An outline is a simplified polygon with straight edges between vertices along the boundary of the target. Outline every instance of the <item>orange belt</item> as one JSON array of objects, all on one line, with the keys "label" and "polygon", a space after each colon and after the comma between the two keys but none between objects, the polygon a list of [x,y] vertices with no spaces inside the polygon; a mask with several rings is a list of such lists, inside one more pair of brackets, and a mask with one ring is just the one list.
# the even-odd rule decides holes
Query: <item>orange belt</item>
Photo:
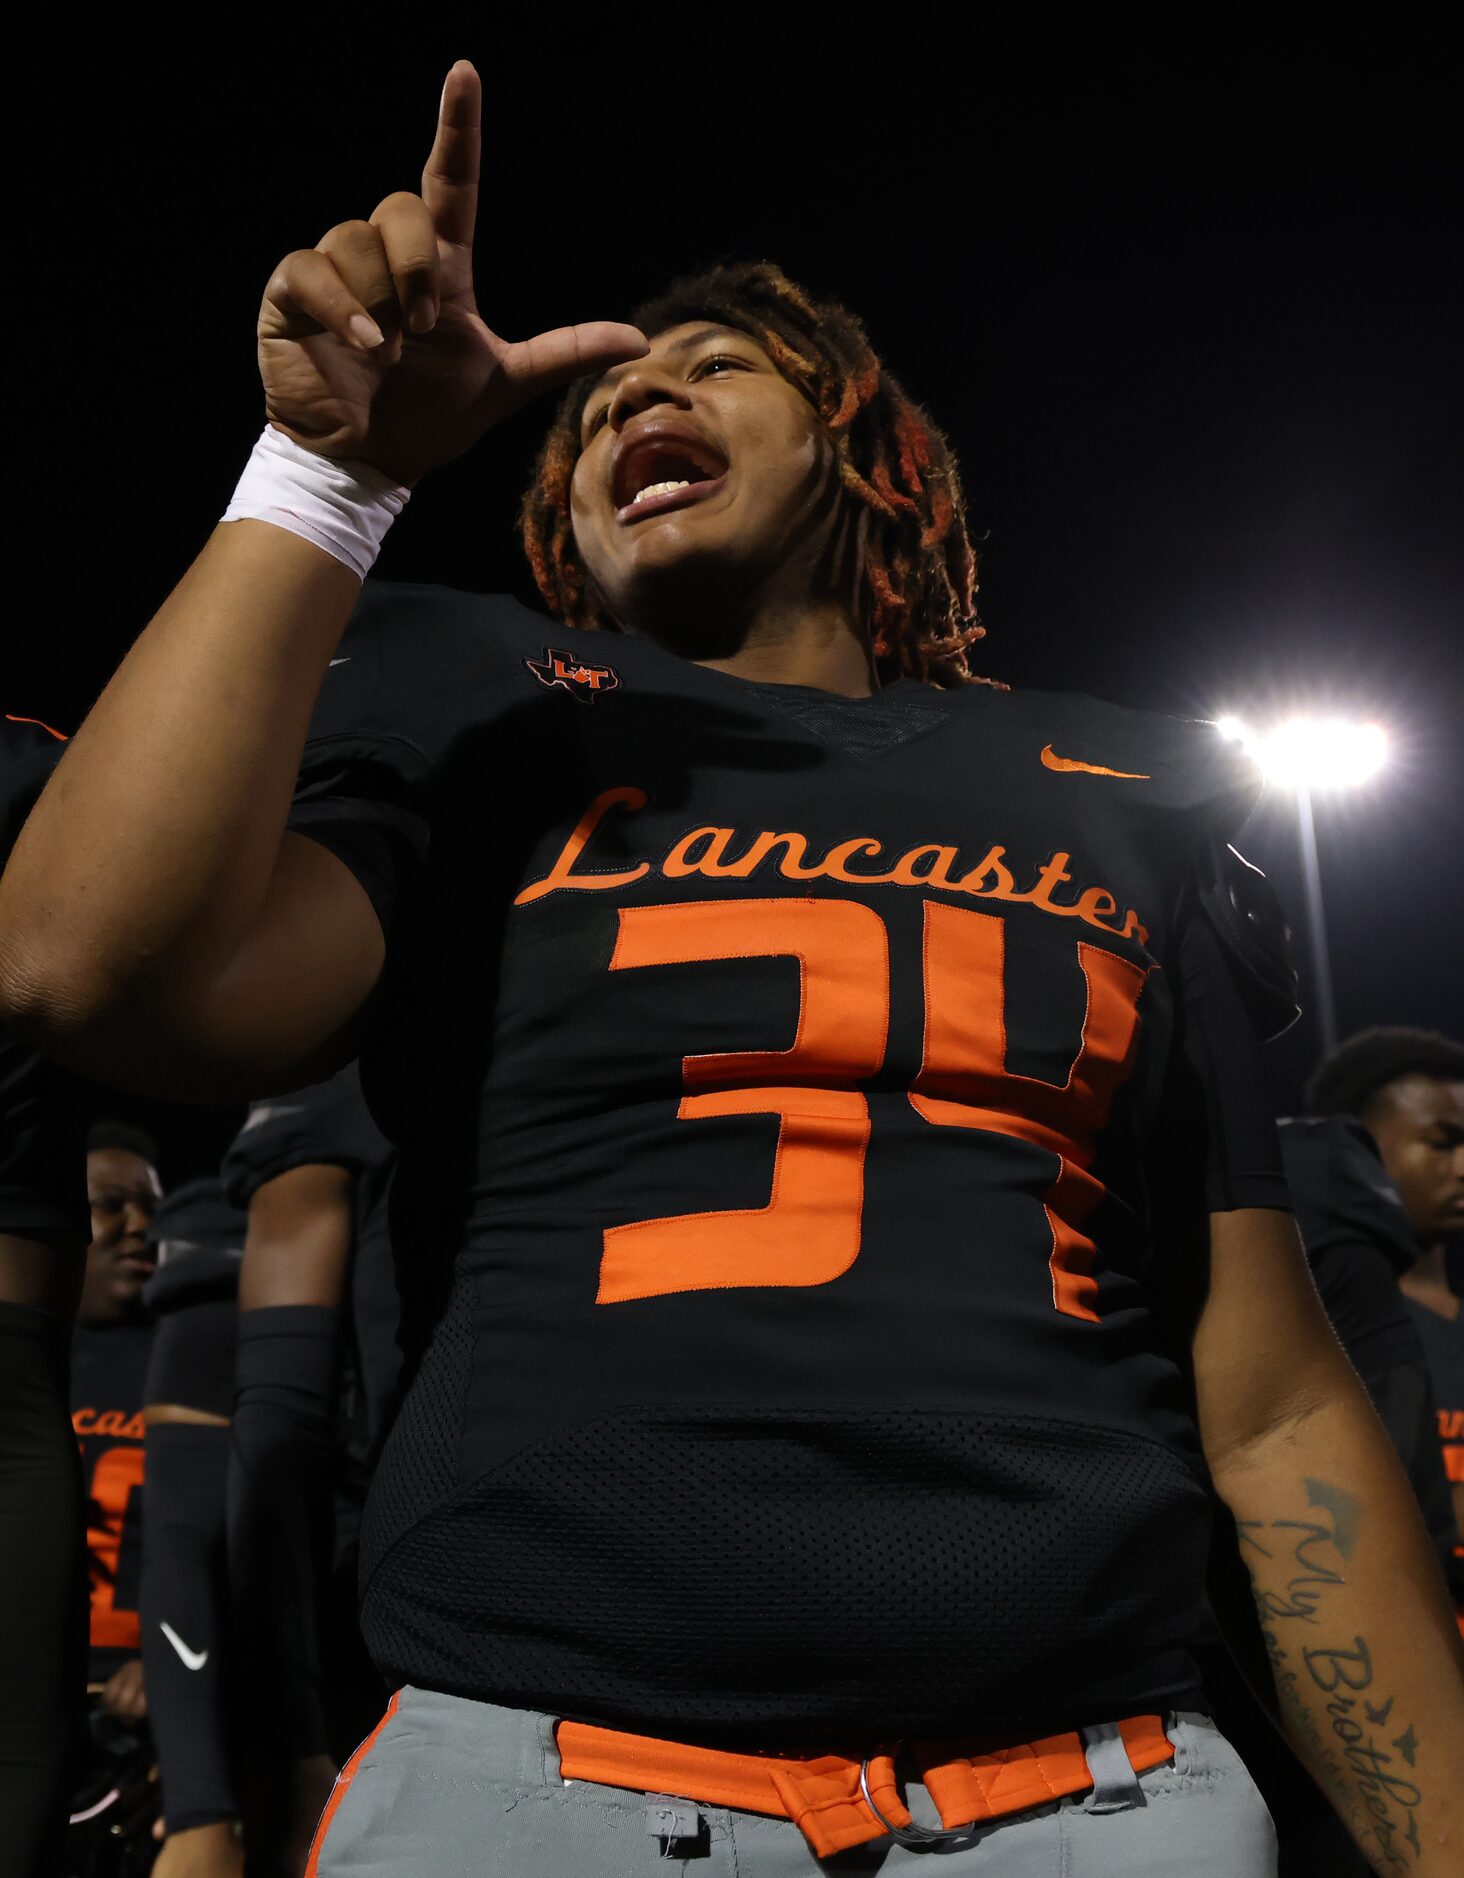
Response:
[{"label": "orange belt", "polygon": [[[876,1752],[865,1761],[836,1755],[801,1760],[717,1750],[665,1741],[562,1720],[555,1729],[563,1777],[788,1818],[800,1827],[817,1857],[823,1858],[882,1836],[891,1829],[920,1831],[897,1792],[893,1753]],[[951,1743],[911,1743],[908,1750],[948,1832],[1087,1790],[1093,1785],[1081,1736],[1074,1732],[964,1755],[951,1753]],[[1117,1726],[1136,1774],[1172,1759],[1174,1749],[1157,1714],[1121,1720]]]}]

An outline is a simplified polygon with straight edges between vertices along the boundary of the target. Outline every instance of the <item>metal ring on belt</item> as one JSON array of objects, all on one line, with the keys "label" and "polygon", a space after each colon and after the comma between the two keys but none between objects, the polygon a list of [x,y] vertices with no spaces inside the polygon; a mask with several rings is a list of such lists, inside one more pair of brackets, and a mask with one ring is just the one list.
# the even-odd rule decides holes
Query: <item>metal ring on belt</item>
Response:
[{"label": "metal ring on belt", "polygon": [[[869,1757],[861,1763],[859,1783],[863,1799],[873,1816],[898,1844],[914,1848],[969,1838],[980,1822],[974,1821],[956,1828],[936,1828],[922,1826],[913,1822],[907,1827],[896,1826],[884,1816],[873,1799],[868,1780]],[[890,1751],[892,1762],[901,1744],[896,1742]]]}]

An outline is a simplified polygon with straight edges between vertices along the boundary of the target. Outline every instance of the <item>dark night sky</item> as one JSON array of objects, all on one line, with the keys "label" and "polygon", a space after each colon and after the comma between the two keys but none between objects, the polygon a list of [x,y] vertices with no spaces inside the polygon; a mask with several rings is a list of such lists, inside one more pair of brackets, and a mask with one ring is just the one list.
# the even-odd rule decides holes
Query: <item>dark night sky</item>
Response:
[{"label": "dark night sky", "polygon": [[[841,56],[772,42],[769,24],[730,14],[692,41],[666,15],[596,39],[511,37],[480,13],[465,30],[387,38],[369,15],[312,43],[261,24],[247,41],[182,63],[134,41],[81,54],[63,82],[38,65],[27,166],[55,279],[15,352],[31,448],[15,541],[51,541],[51,586],[10,618],[4,705],[71,728],[221,512],[261,420],[251,334],[260,291],[277,258],[419,177],[443,73],[456,55],[475,58],[488,90],[488,138],[477,268],[484,317],[510,335],[571,319],[619,315],[667,276],[720,255],[762,255],[862,313],[881,352],[954,441],[983,552],[986,669],[1017,684],[1077,689],[1192,716],[1324,701],[1389,725],[1397,761],[1359,797],[1319,805],[1319,830],[1342,1030],[1384,1020],[1464,1029],[1455,959],[1464,809],[1459,313],[1464,301],[1457,102],[1446,60],[1378,42],[1308,60],[1255,49],[1181,57],[1134,41],[1057,53],[974,39],[861,45]],[[512,519],[543,414],[529,411],[422,487],[379,564],[384,575],[531,594]],[[1241,844],[1273,874],[1301,924],[1290,807],[1281,798],[1263,808]],[[1276,1051],[1278,1104],[1290,1105],[1315,1043],[1306,1020]]]}]

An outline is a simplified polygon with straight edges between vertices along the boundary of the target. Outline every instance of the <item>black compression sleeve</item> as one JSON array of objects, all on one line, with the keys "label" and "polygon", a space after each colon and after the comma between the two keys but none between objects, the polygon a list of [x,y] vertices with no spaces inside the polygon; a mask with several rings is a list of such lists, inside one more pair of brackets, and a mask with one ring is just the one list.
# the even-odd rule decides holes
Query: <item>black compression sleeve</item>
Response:
[{"label": "black compression sleeve", "polygon": [[150,1721],[161,1771],[164,1815],[172,1831],[233,1817],[235,1807],[226,1744],[224,1521],[229,1432],[226,1427],[164,1422],[147,1431],[141,1595],[142,1651]]},{"label": "black compression sleeve", "polygon": [[68,1414],[68,1329],[52,1316],[29,1308],[0,1301],[0,1667],[5,1681],[0,1720],[0,1873],[58,1870],[85,1686],[87,1621],[83,1492],[78,1453]]},{"label": "black compression sleeve", "polygon": [[148,1404],[171,1403],[227,1418],[233,1413],[235,1341],[239,1311],[233,1297],[192,1303],[159,1317],[150,1348],[143,1400]]},{"label": "black compression sleeve", "polygon": [[333,1480],[336,1440],[337,1310],[322,1306],[286,1306],[240,1312],[236,1366],[236,1394],[229,1472],[228,1531],[230,1576],[237,1632],[249,1642],[245,1704],[252,1732],[267,1726],[269,1739],[287,1756],[300,1757],[329,1751],[321,1695],[317,1602],[328,1575],[333,1535]]}]

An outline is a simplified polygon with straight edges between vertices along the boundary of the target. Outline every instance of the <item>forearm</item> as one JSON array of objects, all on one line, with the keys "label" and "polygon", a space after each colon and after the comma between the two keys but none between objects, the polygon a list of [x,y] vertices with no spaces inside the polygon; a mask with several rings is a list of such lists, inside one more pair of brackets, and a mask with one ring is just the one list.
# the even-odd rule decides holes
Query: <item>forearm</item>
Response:
[{"label": "forearm", "polygon": [[228,1556],[235,1631],[251,1640],[248,1656],[240,1665],[240,1684],[252,1739],[267,1752],[295,1759],[326,1751],[327,1737],[322,1699],[317,1608],[332,1546],[338,1311],[322,1306],[288,1306],[240,1312],[235,1409],[228,1476]]},{"label": "forearm", "polygon": [[263,902],[274,869],[312,706],[361,584],[353,573],[321,548],[265,521],[222,524],[128,655],[78,733],[23,830],[0,885],[0,999],[21,1027],[43,1042],[63,1038],[121,1004],[142,1011],[161,991],[223,970]]},{"label": "forearm", "polygon": [[1312,1411],[1238,1451],[1216,1475],[1216,1487],[1235,1518],[1269,1656],[1281,1722],[1289,1742],[1334,1804],[1377,1872],[1444,1878],[1464,1862],[1464,1799],[1457,1773],[1464,1760],[1464,1661],[1450,1607],[1416,1504],[1389,1442],[1359,1385],[1353,1379]]},{"label": "forearm", "polygon": [[141,1595],[142,1649],[151,1725],[159,1757],[165,1815],[173,1831],[232,1817],[235,1808],[225,1744],[223,1661],[225,1483],[229,1444],[229,1428],[213,1422],[148,1422]]}]

